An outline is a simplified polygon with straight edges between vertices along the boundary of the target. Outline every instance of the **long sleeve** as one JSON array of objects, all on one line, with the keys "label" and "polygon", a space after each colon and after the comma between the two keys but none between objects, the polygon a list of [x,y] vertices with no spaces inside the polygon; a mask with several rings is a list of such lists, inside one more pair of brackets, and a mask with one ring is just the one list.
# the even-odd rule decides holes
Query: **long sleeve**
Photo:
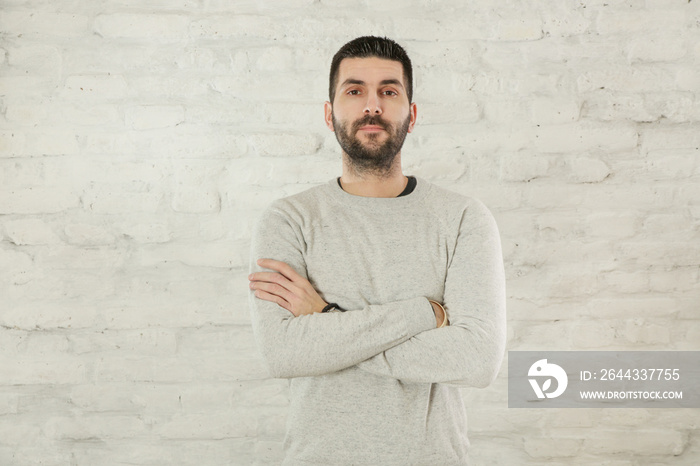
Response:
[{"label": "long sleeve", "polygon": [[465,210],[462,216],[453,256],[449,264],[446,277],[443,303],[450,319],[450,326],[421,333],[358,364],[359,368],[375,374],[391,377],[406,382],[429,382],[463,386],[484,387],[490,384],[498,373],[504,353],[506,328],[505,309],[505,279],[499,233],[495,222],[487,207],[475,200]]},{"label": "long sleeve", "polygon": [[[336,372],[354,365],[407,340],[411,337],[435,326],[435,318],[427,298],[419,297],[378,305],[368,305],[361,309],[295,317],[288,311],[273,303],[259,299],[250,292],[249,297],[253,331],[258,347],[272,376],[284,378],[316,376]],[[251,272],[263,270],[255,264],[258,258],[271,258],[285,262],[294,268],[296,272],[309,279],[304,258],[305,240],[298,227],[285,213],[271,206],[262,216],[253,235],[251,251]]]}]

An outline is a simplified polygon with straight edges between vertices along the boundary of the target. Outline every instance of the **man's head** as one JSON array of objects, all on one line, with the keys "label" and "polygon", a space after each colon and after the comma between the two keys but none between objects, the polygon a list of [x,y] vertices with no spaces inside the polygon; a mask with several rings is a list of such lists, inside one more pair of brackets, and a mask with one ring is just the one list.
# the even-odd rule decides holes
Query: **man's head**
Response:
[{"label": "man's head", "polygon": [[330,101],[325,104],[325,117],[327,126],[336,133],[336,137],[345,154],[344,161],[356,172],[363,172],[383,176],[400,167],[399,154],[407,133],[412,131],[416,116],[416,105],[411,102],[411,86],[412,74],[410,61],[404,50],[392,40],[373,37],[361,37],[348,43],[335,55],[331,68]]},{"label": "man's head", "polygon": [[329,89],[329,98],[331,103],[334,102],[338,80],[338,74],[341,61],[347,58],[362,58],[375,57],[387,60],[397,61],[402,65],[403,71],[403,79],[409,103],[412,102],[413,87],[412,86],[412,66],[411,61],[406,52],[402,47],[391,39],[372,36],[364,36],[355,39],[343,45],[333,57],[330,70]]}]

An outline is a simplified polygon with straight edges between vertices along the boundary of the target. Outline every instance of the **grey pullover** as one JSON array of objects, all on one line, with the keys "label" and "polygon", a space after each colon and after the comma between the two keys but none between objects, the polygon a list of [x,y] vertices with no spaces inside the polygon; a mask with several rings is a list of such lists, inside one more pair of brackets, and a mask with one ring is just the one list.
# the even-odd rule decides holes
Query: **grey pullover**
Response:
[{"label": "grey pullover", "polygon": [[[493,216],[481,202],[437,187],[419,177],[413,193],[397,198],[371,198],[347,194],[335,180],[274,202],[260,218],[252,242],[251,271],[260,271],[254,260],[265,257],[285,262],[309,280],[325,301],[336,303],[345,310],[297,317],[273,303],[250,296],[253,333],[272,377],[290,378],[290,402],[287,424],[284,465],[466,465],[468,445],[466,415],[459,387],[487,387],[498,373],[505,348],[505,282],[499,235]],[[438,329],[429,299],[444,303],[451,325]]]}]

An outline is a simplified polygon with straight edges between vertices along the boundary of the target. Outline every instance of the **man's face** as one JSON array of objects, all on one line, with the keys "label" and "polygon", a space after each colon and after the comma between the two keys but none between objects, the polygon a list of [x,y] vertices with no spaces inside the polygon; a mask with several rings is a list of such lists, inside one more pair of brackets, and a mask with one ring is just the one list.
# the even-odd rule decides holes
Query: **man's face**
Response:
[{"label": "man's face", "polygon": [[326,102],[325,110],[327,126],[336,133],[336,137],[343,150],[349,157],[349,162],[361,171],[386,172],[400,151],[407,133],[412,131],[416,115],[416,105],[409,103],[403,77],[403,70],[401,62],[371,57],[343,59],[339,67],[335,98],[333,103]]}]

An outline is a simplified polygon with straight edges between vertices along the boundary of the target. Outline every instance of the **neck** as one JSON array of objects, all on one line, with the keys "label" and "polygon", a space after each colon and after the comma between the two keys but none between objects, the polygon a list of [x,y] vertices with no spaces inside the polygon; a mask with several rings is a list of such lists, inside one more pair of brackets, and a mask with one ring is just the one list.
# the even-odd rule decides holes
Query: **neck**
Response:
[{"label": "neck", "polygon": [[388,198],[397,197],[406,187],[408,180],[406,176],[402,173],[400,154],[397,154],[389,170],[380,173],[363,171],[356,170],[348,161],[347,155],[343,154],[343,172],[340,180],[343,190],[350,194],[365,197]]}]

